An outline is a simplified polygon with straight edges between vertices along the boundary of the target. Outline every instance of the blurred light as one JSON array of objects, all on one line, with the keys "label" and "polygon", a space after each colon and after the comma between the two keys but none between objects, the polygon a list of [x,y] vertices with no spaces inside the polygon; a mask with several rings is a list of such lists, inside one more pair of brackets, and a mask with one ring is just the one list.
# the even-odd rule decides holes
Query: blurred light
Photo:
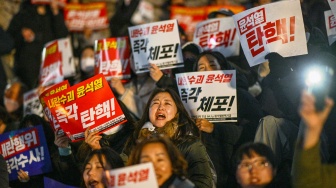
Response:
[{"label": "blurred light", "polygon": [[307,75],[306,82],[307,86],[318,85],[316,84],[321,84],[323,79],[323,75],[321,70],[317,68],[311,68],[313,69],[309,70]]}]

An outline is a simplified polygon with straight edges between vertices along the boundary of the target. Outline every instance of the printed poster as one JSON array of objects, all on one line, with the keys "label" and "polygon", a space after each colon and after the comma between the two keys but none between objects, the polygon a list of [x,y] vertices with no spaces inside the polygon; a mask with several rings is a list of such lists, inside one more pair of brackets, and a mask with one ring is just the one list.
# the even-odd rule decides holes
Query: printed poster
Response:
[{"label": "printed poster", "polygon": [[268,4],[250,9],[233,16],[235,25],[240,38],[241,45],[248,62],[251,67],[259,64],[265,61],[265,56],[271,52],[276,52],[285,57],[295,56],[307,54],[307,49],[305,33],[301,9],[299,0],[292,0],[290,1],[282,1]]},{"label": "printed poster", "polygon": [[108,188],[128,188],[141,187],[154,188],[159,187],[157,181],[153,165],[150,161],[149,163],[145,163],[129,166],[122,168],[114,169],[116,170],[105,171],[105,175]]},{"label": "printed poster", "polygon": [[331,10],[329,10],[324,12],[325,16],[326,29],[328,38],[329,45],[330,45],[336,41],[336,19],[334,15]]},{"label": "printed poster", "polygon": [[153,63],[157,65],[160,69],[168,69],[180,67],[184,67],[182,53],[178,29],[177,20],[168,20],[166,21],[156,22],[137,26],[133,26],[128,28],[133,53],[134,61],[134,65],[137,73],[148,72],[149,63]]},{"label": "printed poster", "polygon": [[98,30],[105,29],[109,27],[109,23],[107,15],[107,10],[106,3],[104,2],[93,2],[91,3],[87,3],[83,4],[77,3],[71,3],[67,4],[64,8],[64,16],[65,22],[67,26],[70,31],[84,31],[84,29]]},{"label": "printed poster", "polygon": [[40,103],[42,107],[44,113],[49,120],[49,122],[54,132],[55,132],[58,130],[57,134],[59,135],[63,135],[64,133],[56,119],[51,113],[45,102],[45,98],[53,95],[65,90],[70,87],[68,80],[66,80],[62,82],[54,85],[45,90],[39,97]]},{"label": "printed poster", "polygon": [[119,130],[119,126],[127,121],[122,111],[103,74],[99,74],[51,96],[43,98],[51,113],[55,118],[60,126],[66,134],[73,142],[85,139],[84,132],[86,129],[90,128],[90,132],[95,131],[101,133],[115,129]]},{"label": "printed poster", "polygon": [[18,175],[17,172],[21,169],[26,172],[31,176],[51,172],[52,170],[52,166],[49,153],[45,136],[43,130],[42,125],[31,127],[27,128],[4,133],[0,135],[1,154],[5,159],[7,164],[7,168],[9,175],[9,181],[18,179]]},{"label": "printed poster", "polygon": [[232,17],[225,18],[216,18],[203,21],[197,24],[193,39],[195,43],[202,47],[203,50],[217,51],[221,53],[226,57],[235,56],[239,55],[239,49],[240,45],[239,41],[239,37],[236,31],[235,25]]},{"label": "printed poster", "polygon": [[[55,59],[59,61],[61,61],[62,68],[61,70],[63,77],[67,78],[68,77],[74,76],[76,74],[76,70],[74,60],[70,38],[61,38],[63,39],[58,39],[50,42],[45,45],[42,54],[42,68],[45,61],[49,62],[48,58]],[[58,82],[56,81],[55,81],[49,85],[52,85],[58,83],[60,79],[62,81],[64,80],[60,78],[57,78]],[[56,54],[58,55],[53,55]],[[51,56],[53,57],[48,57]]]},{"label": "printed poster", "polygon": [[336,0],[328,0],[328,3],[330,7],[333,14],[335,14],[336,12]]},{"label": "printed poster", "polygon": [[38,90],[37,88],[34,89],[29,91],[25,93],[24,92],[23,101],[23,111],[24,116],[28,115],[29,114],[35,114],[41,117],[43,117],[43,109],[39,99]]},{"label": "printed poster", "polygon": [[102,73],[108,81],[112,79],[110,78],[116,77],[120,79],[128,79],[131,77],[130,58],[131,53],[130,52],[130,45],[128,37],[119,37],[117,38],[111,38],[96,40],[94,49],[95,51],[95,74]]},{"label": "printed poster", "polygon": [[214,71],[196,72],[184,73],[176,74],[176,80],[180,96],[183,103],[185,107],[189,112],[192,118],[202,118],[206,119],[211,122],[237,122],[237,105],[236,82],[236,70],[223,70],[221,71]]}]

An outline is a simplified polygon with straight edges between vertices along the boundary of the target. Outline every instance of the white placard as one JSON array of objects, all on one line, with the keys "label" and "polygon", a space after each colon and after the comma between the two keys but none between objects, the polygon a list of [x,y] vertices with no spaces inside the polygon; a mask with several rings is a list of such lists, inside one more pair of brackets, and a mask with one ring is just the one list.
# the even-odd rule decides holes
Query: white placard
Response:
[{"label": "white placard", "polygon": [[153,63],[157,65],[160,69],[169,69],[179,67],[183,67],[183,61],[182,52],[180,44],[180,40],[179,36],[177,20],[166,20],[168,21],[154,22],[155,23],[146,24],[130,27],[128,28],[129,32],[132,49],[133,54],[136,73],[148,72],[149,63]]},{"label": "white placard", "polygon": [[204,118],[212,122],[237,122],[237,105],[236,82],[236,70],[222,70],[220,71],[212,71],[196,72],[184,73],[176,74],[176,79],[180,96],[183,103],[190,115],[194,118]]},{"label": "white placard", "polygon": [[150,161],[149,163],[145,163],[126,167],[108,171],[105,172],[106,179],[108,188],[132,188],[136,187],[151,188],[157,188],[159,187],[157,182],[155,173],[153,165]]},{"label": "white placard", "polygon": [[208,50],[217,51],[221,53],[226,57],[235,56],[239,55],[239,37],[236,31],[235,25],[232,17],[228,17],[226,18],[219,18],[211,19],[198,23],[195,30],[194,35],[193,42],[201,46],[203,50]]},{"label": "white placard", "polygon": [[253,66],[261,63],[265,61],[265,56],[271,52],[276,52],[285,57],[295,56],[307,54],[306,40],[301,8],[299,0],[292,0],[290,1],[282,1],[268,4],[250,9],[233,16],[234,22],[237,29],[237,33],[239,34],[242,48],[250,66]]},{"label": "white placard", "polygon": [[334,42],[336,41],[336,19],[331,10],[329,10],[324,12],[325,18],[326,29],[328,38],[329,45],[330,45]]}]

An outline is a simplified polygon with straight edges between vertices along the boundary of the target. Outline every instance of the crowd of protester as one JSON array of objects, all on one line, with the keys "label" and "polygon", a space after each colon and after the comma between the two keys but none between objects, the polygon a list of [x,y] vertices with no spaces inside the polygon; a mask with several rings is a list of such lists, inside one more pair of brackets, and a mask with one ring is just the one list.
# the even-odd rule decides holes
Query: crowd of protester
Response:
[{"label": "crowd of protester", "polygon": [[[329,45],[324,20],[324,11],[330,9],[327,0],[301,0],[301,5],[307,39],[308,54],[294,57],[285,57],[273,52],[266,55],[264,63],[250,68],[241,48],[239,56],[227,57],[218,52],[202,50],[199,46],[188,39],[183,29],[179,27],[184,67],[173,69],[173,73],[212,71],[217,70],[236,70],[238,122],[213,122],[200,118],[192,119],[182,103],[173,75],[167,75],[154,64],[150,64],[148,72],[136,74],[131,62],[131,78],[126,81],[114,77],[108,82],[127,120],[117,132],[107,132],[100,134],[88,128],[85,132],[85,141],[73,142],[66,136],[53,131],[47,118],[32,114],[23,116],[23,93],[38,87],[38,79],[41,63],[42,49],[46,43],[59,38],[70,37],[77,60],[76,75],[68,78],[72,85],[94,76],[94,40],[111,37],[128,36],[128,27],[135,25],[131,20],[141,1],[119,0],[115,5],[115,13],[109,17],[109,31],[94,31],[86,29],[82,32],[70,32],[64,22],[62,10],[58,5],[57,0],[51,0],[50,4],[37,5],[28,0],[22,0],[19,11],[10,19],[8,28],[0,28],[0,55],[13,54],[13,66],[9,66],[0,60],[0,134],[27,127],[42,125],[46,136],[53,168],[52,172],[35,176],[31,176],[22,170],[18,172],[18,179],[9,182],[4,159],[0,157],[0,187],[49,187],[43,184],[43,176],[48,177],[68,185],[79,187],[104,187],[103,171],[152,161],[154,167],[158,184],[161,188],[176,187],[219,187],[333,187],[336,183],[335,167],[329,163],[336,162],[335,110],[332,106],[336,96],[335,82],[331,83],[329,96],[323,109],[315,109],[315,97],[307,92],[303,76],[305,66],[317,64],[326,65],[336,70],[336,43]],[[213,5],[240,5],[247,9],[272,2],[271,0],[246,1],[232,0],[223,1],[195,0],[147,1],[155,7],[155,21],[169,19],[170,5],[176,5],[190,7]],[[226,9],[222,9],[208,14],[208,19],[234,16],[233,11]],[[8,70],[15,75],[14,79],[8,74]],[[68,1],[74,3],[84,3],[81,1]]]}]

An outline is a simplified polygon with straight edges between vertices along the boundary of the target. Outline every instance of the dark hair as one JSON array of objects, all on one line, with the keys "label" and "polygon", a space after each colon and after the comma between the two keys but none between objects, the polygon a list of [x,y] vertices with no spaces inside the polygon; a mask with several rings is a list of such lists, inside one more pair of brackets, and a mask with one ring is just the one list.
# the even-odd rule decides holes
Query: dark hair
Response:
[{"label": "dark hair", "polygon": [[[82,168],[82,174],[84,173],[85,167],[88,162],[94,157],[92,156],[97,156],[100,164],[101,164],[104,170],[109,170],[111,169],[106,169],[106,165],[104,165],[103,160],[104,157],[106,161],[106,163],[110,165],[112,169],[120,168],[124,167],[124,165],[123,161],[118,153],[111,148],[107,147],[102,147],[101,149],[93,150],[91,151],[85,159]],[[85,187],[83,176],[82,175],[81,187]]]},{"label": "dark hair", "polygon": [[130,138],[126,147],[126,153],[128,153],[132,147],[136,144],[136,141],[138,138],[142,127],[145,123],[150,121],[149,118],[149,110],[151,103],[151,102],[156,95],[160,93],[165,92],[169,93],[176,105],[178,112],[173,120],[167,123],[166,125],[172,122],[173,121],[177,121],[176,123],[178,126],[174,134],[171,138],[174,143],[176,142],[183,141],[186,139],[186,135],[191,135],[199,137],[200,136],[199,131],[194,122],[189,115],[182,102],[180,97],[173,89],[169,88],[157,88],[155,89],[154,89],[148,101],[141,118],[136,124],[135,126],[135,130]]},{"label": "dark hair", "polygon": [[230,64],[226,59],[224,55],[223,55],[219,52],[215,51],[211,51],[207,50],[208,51],[203,51],[202,54],[201,52],[197,58],[196,62],[193,69],[195,70],[193,71],[197,71],[198,63],[200,59],[204,56],[206,56],[210,55],[217,59],[218,62],[221,68],[221,70],[233,70],[233,68]]},{"label": "dark hair", "polygon": [[42,125],[44,134],[45,134],[46,140],[50,150],[51,147],[55,147],[54,143],[55,137],[53,129],[52,129],[50,124],[46,120],[39,116],[35,114],[26,114],[28,115],[24,116],[20,122],[19,127],[19,129],[27,128],[28,127]]},{"label": "dark hair", "polygon": [[165,149],[167,152],[172,165],[173,173],[174,174],[183,179],[187,174],[187,166],[188,164],[181,153],[178,149],[170,140],[167,136],[160,134],[155,134],[150,137],[146,139],[145,139],[138,144],[136,146],[132,151],[128,161],[128,165],[133,165],[138,164],[140,163],[141,155],[143,149],[146,145],[156,143],[160,143],[164,145]]},{"label": "dark hair", "polygon": [[239,147],[235,155],[235,166],[237,170],[238,163],[239,165],[245,155],[251,158],[253,153],[255,153],[261,156],[266,158],[271,165],[272,165],[273,169],[277,169],[277,164],[276,160],[275,155],[269,146],[268,146],[263,143],[254,143],[250,142],[244,144]]}]

